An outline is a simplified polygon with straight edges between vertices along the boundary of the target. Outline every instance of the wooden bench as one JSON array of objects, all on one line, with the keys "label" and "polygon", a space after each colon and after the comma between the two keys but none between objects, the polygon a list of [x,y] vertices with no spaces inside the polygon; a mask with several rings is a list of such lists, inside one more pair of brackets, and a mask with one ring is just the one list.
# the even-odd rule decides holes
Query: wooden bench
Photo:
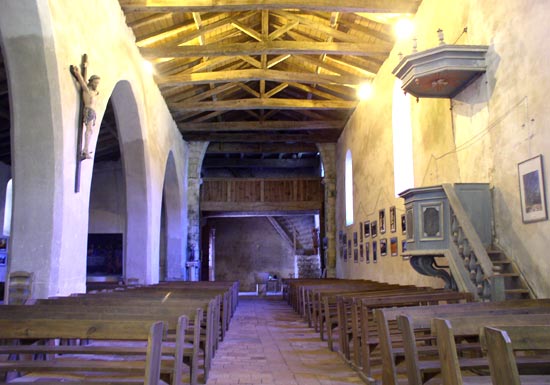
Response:
[{"label": "wooden bench", "polygon": [[[474,302],[458,304],[431,306],[420,306],[377,309],[375,313],[380,337],[384,339],[381,343],[381,350],[383,362],[383,371],[382,376],[384,384],[396,384],[398,379],[396,366],[400,358],[404,356],[407,375],[409,384],[414,385],[422,384],[431,376],[439,372],[440,367],[436,351],[435,341],[430,332],[431,322],[434,317],[472,316],[476,314],[483,315],[496,315],[509,313],[522,314],[548,312],[549,300],[512,300],[504,302],[489,303]],[[390,333],[390,324],[397,319],[399,333]],[[430,355],[429,359],[420,360],[419,352],[423,357]],[[401,341],[402,347],[396,347],[396,340]],[[422,341],[417,340],[420,335]],[[461,349],[468,349],[462,345]]]},{"label": "wooden bench", "polygon": [[[456,317],[436,318],[432,320],[432,334],[436,335],[441,367],[441,379],[436,378],[427,382],[428,385],[441,383],[450,385],[475,384],[492,384],[491,378],[487,376],[462,376],[462,369],[479,369],[488,368],[489,363],[486,357],[481,357],[469,359],[462,359],[458,357],[455,339],[474,336],[479,336],[481,327],[498,326],[499,328],[519,326],[529,329],[531,325],[543,325],[550,326],[550,316],[546,314],[505,314],[485,316],[476,315],[472,317]],[[515,361],[523,367],[531,368],[543,366],[548,369],[550,365],[550,356],[540,357],[523,356]],[[500,356],[499,361],[505,358]]]},{"label": "wooden bench", "polygon": [[514,352],[517,351],[527,352],[550,351],[550,326],[531,325],[509,326],[503,330],[491,327],[485,327],[482,331],[482,340],[484,348],[487,350],[492,382],[494,384],[525,385],[535,385],[550,384],[550,376],[548,372],[548,365],[546,365],[545,374],[520,375]]},{"label": "wooden bench", "polygon": [[190,337],[187,341],[192,343],[192,347],[185,350],[184,355],[190,367],[192,385],[197,383],[199,356],[199,350],[201,346],[204,355],[203,362],[204,379],[207,380],[214,352],[214,344],[216,325],[215,313],[216,300],[180,300],[172,298],[164,302],[152,301],[141,298],[125,297],[121,298],[109,297],[100,298],[78,297],[66,297],[53,300],[40,300],[34,305],[27,307],[42,307],[42,312],[57,313],[61,317],[69,316],[80,308],[82,312],[91,316],[106,318],[115,317],[131,317],[139,319],[152,319],[163,320],[168,324],[171,334],[177,335],[175,329],[176,320],[181,315],[185,315],[191,320],[189,330]]},{"label": "wooden bench", "polygon": [[[59,383],[59,378],[69,377],[71,381],[84,382],[92,375],[103,373],[107,382],[111,377],[121,378],[128,383],[151,385],[158,385],[160,380],[162,342],[165,333],[164,322],[106,320],[29,318],[28,315],[17,319],[0,318],[0,339],[9,343],[0,345],[0,352],[18,354],[20,358],[16,360],[0,361],[0,372],[6,373],[13,371],[33,374],[28,383],[36,381],[37,377],[45,376],[49,378],[54,377],[53,383]],[[137,354],[138,359],[130,361],[114,360],[112,356],[118,354],[113,346],[93,350],[85,346],[72,346],[70,352],[65,351],[66,347],[51,344],[43,345],[36,344],[35,340],[50,340],[59,338],[92,338],[97,341],[121,341],[146,342],[145,355],[142,348]],[[44,360],[24,359],[36,353],[55,355],[52,359]],[[93,354],[94,360],[77,358],[71,354]],[[16,345],[12,343],[25,340],[33,342],[25,345]],[[185,328],[187,321],[183,316],[180,320],[181,327]],[[16,379],[18,383],[25,383],[25,377]]]}]

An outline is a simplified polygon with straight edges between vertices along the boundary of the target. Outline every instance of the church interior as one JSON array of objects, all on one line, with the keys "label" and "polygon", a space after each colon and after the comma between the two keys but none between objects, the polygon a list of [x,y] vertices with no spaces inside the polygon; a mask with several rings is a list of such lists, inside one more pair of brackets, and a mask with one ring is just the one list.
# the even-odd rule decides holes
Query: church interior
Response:
[{"label": "church interior", "polygon": [[[0,299],[0,381],[84,381],[71,378],[40,379],[26,374],[44,371],[44,361],[22,359],[28,351],[54,359],[64,371],[81,364],[87,373],[109,371],[126,379],[132,369],[144,384],[172,383],[318,385],[341,384],[496,384],[548,384],[548,357],[514,358],[515,337],[540,341],[536,349],[550,349],[550,325],[545,317],[550,290],[549,224],[546,193],[550,138],[544,91],[550,84],[550,73],[541,67],[550,57],[548,19],[550,3],[544,0],[335,0],[92,0],[0,0]],[[113,355],[94,343],[116,339],[137,343],[117,353],[142,357],[121,370],[116,359],[96,366],[58,359],[70,353]],[[28,339],[95,340],[93,344],[11,344],[3,341]],[[505,348],[515,373],[500,368]],[[166,363],[165,339],[171,336],[170,361]],[[522,358],[533,368],[527,375],[522,369]],[[415,368],[413,355],[427,355]],[[113,380],[93,375],[94,382]]]}]

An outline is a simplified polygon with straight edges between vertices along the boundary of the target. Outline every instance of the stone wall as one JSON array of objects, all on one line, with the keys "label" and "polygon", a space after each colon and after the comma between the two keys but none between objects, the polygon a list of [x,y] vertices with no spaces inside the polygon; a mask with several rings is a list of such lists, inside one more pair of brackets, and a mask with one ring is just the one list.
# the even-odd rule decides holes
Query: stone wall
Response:
[{"label": "stone wall", "polygon": [[[517,163],[542,153],[545,167],[550,156],[550,117],[547,112],[546,85],[550,84],[550,73],[544,69],[550,54],[549,27],[545,20],[550,13],[550,3],[531,0],[519,2],[514,0],[486,1],[454,1],[423,0],[415,19],[419,51],[437,46],[437,28],[443,28],[447,42],[489,46],[487,72],[453,99],[410,99],[412,117],[414,153],[414,179],[416,187],[452,182],[489,182],[493,189],[495,240],[519,266],[537,295],[544,298],[550,295],[549,268],[547,250],[550,221],[526,224],[522,222],[518,184]],[[379,210],[396,205],[399,219],[404,204],[393,192],[392,91],[395,80],[390,71],[398,64],[398,53],[410,53],[411,41],[398,43],[374,80],[375,95],[371,100],[361,103],[352,117],[339,141],[337,150],[338,186],[337,220],[338,230],[347,233],[348,237],[358,230],[360,222],[377,219]],[[338,257],[338,275],[342,277],[363,278],[402,283],[433,284],[431,280],[418,276],[402,258],[380,257],[377,264],[363,265],[359,268],[349,258],[346,264]],[[345,228],[344,163],[347,148],[353,152],[355,225]],[[399,242],[403,238],[398,231]]]},{"label": "stone wall", "polygon": [[294,257],[291,245],[284,241],[265,217],[249,217],[247,218],[224,218],[208,219],[209,225],[213,226],[216,230],[215,252],[216,280],[240,280],[240,291],[256,291],[256,283],[266,283],[269,274],[288,278],[290,274],[294,274]]},{"label": "stone wall", "polygon": [[[79,193],[75,192],[76,147],[79,122],[80,91],[69,70],[70,65],[79,64],[84,53],[88,55],[88,73],[101,76],[97,108],[97,125],[92,140],[94,148],[99,127],[109,98],[113,102],[122,151],[126,189],[132,193],[127,196],[127,250],[126,273],[144,283],[158,282],[161,201],[167,158],[172,153],[177,170],[179,191],[178,200],[183,201],[183,189],[185,185],[186,147],[152,76],[146,71],[133,34],[127,26],[118,1],[100,0],[93,2],[22,0],[15,2],[0,2],[0,35],[8,77],[12,122],[12,152],[14,188],[14,216],[12,232],[12,255],[10,269],[35,272],[33,292],[37,298],[85,291],[86,269],[86,250],[90,189],[94,163],[90,160],[82,163]],[[180,250],[186,248],[186,238],[182,238]],[[102,15],[91,22],[90,15]],[[185,218],[187,206],[181,211]]]},{"label": "stone wall", "polygon": [[123,233],[123,239],[126,238],[125,232],[126,228],[126,206],[124,183],[122,171],[122,167],[120,162],[103,162],[95,165],[92,180],[90,196],[90,208],[88,233]]}]

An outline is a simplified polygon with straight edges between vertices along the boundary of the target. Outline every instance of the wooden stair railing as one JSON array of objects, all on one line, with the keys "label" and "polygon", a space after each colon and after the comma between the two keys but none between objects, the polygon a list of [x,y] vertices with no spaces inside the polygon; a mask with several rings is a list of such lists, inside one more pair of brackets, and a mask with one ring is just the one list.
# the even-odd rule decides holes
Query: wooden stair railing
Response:
[{"label": "wooden stair railing", "polygon": [[442,186],[448,199],[450,212],[450,235],[448,259],[452,274],[455,279],[460,290],[472,292],[481,301],[500,301],[511,298],[521,298],[530,297],[532,294],[523,280],[519,271],[511,261],[500,251],[493,250],[488,252],[482,243],[475,229],[457,195],[454,186],[450,184],[443,184]]}]

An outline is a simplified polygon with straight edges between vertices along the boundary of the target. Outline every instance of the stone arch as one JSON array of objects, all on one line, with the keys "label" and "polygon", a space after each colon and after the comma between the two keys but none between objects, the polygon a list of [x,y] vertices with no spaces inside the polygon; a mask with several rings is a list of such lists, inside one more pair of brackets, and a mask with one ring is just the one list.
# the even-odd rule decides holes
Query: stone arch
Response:
[{"label": "stone arch", "polygon": [[[59,294],[65,289],[61,283],[60,262],[63,247],[63,227],[65,219],[63,215],[64,186],[57,181],[63,180],[64,171],[60,155],[63,132],[59,128],[59,122],[64,121],[61,106],[57,101],[62,100],[59,88],[58,65],[53,43],[52,22],[46,9],[47,3],[22,1],[18,2],[3,2],[0,8],[0,36],[8,78],[8,86],[10,98],[12,171],[13,183],[13,210],[8,269],[34,272],[33,297],[45,297]],[[80,271],[74,271],[74,277],[85,275],[85,267]],[[84,290],[84,280],[78,289]]]},{"label": "stone arch", "polygon": [[158,281],[158,255],[152,256],[152,240],[150,202],[144,136],[137,103],[131,84],[126,80],[117,82],[111,96],[119,138],[126,191],[126,227],[124,245],[124,278],[138,278],[141,283],[154,283]]},{"label": "stone arch", "polygon": [[161,239],[160,241],[165,242],[166,262],[166,280],[174,280],[184,278],[184,263],[182,256],[185,254],[183,249],[184,245],[183,223],[185,219],[183,216],[184,211],[182,206],[183,198],[182,186],[179,182],[178,173],[173,153],[171,150],[167,157],[164,176],[163,193],[164,226],[165,240]]}]

